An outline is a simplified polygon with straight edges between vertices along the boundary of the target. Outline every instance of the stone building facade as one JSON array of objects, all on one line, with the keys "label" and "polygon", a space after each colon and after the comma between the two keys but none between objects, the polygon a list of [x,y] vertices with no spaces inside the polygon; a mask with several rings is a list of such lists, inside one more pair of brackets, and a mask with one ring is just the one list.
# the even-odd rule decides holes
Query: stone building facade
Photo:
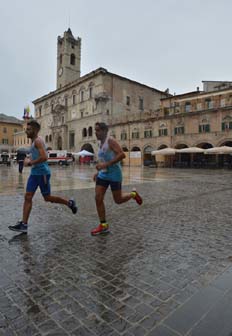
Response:
[{"label": "stone building facade", "polygon": [[27,122],[28,122],[33,119],[32,116],[31,117],[25,118],[23,119],[22,124],[22,129],[14,134],[13,141],[14,147],[14,151],[17,151],[17,149],[22,148],[29,148],[31,145],[31,140],[27,138],[26,132]]},{"label": "stone building facade", "polygon": [[[46,95],[33,101],[35,108],[35,117],[41,125],[41,134],[44,138],[47,146],[56,149],[66,149],[72,152],[77,152],[85,148],[93,153],[97,153],[97,144],[94,132],[94,126],[97,121],[104,121],[110,125],[110,131],[111,135],[121,142],[125,150],[137,149],[141,140],[136,135],[138,132],[138,128],[143,127],[149,132],[150,124],[142,125],[147,117],[156,116],[160,106],[160,99],[169,96],[168,92],[163,92],[124,77],[109,72],[103,68],[97,69],[81,77],[79,76],[80,54],[80,38],[74,39],[70,28],[62,38],[58,37],[57,48],[57,89]],[[128,127],[129,123],[134,123],[131,129],[132,139],[123,138]],[[62,60],[62,66],[63,70],[59,72],[60,66],[60,60]],[[61,49],[60,40],[65,47]],[[76,72],[76,79],[74,80],[73,73]],[[69,71],[73,66],[73,72]],[[65,49],[65,57],[63,54]]]},{"label": "stone building facade", "polygon": [[228,81],[224,82],[214,81],[203,81],[203,91],[198,90],[180,95],[170,95],[168,91],[164,92],[110,72],[103,68],[99,68],[81,77],[80,74],[81,38],[74,39],[70,28],[62,38],[58,36],[57,47],[57,86],[56,90],[35,100],[35,117],[41,124],[41,133],[48,147],[55,149],[66,149],[72,152],[77,152],[83,149],[97,153],[97,144],[94,132],[94,124],[98,121],[105,121],[110,127],[110,135],[115,137],[120,143],[126,154],[125,164],[131,164],[152,163],[153,159],[151,151],[166,147],[180,148],[192,146],[207,148],[224,144],[230,144],[232,140],[232,83]]},{"label": "stone building facade", "polygon": [[8,152],[10,153],[14,151],[14,136],[15,134],[23,129],[23,122],[18,119],[14,117],[8,116],[4,114],[0,114],[0,153],[4,152]]},{"label": "stone building facade", "polygon": [[[178,148],[197,146],[203,148],[207,148],[224,145],[232,145],[232,86],[222,89],[220,88],[213,91],[198,91],[170,97],[167,99],[161,99],[160,121],[159,128],[162,124],[163,131],[158,142],[157,147],[158,149],[165,146],[169,147]],[[208,83],[212,90],[211,82]]]}]

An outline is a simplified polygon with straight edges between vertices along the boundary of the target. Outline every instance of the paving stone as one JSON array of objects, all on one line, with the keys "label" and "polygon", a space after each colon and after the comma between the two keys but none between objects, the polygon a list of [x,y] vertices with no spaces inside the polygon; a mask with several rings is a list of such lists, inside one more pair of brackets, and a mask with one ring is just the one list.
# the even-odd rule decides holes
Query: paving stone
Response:
[{"label": "paving stone", "polygon": [[[4,190],[0,193],[1,210],[0,229],[0,331],[14,336],[25,327],[35,336],[47,334],[54,335],[92,335],[123,336],[140,335],[145,331],[144,336],[151,335],[174,336],[179,333],[191,333],[198,336],[212,325],[216,331],[219,326],[226,336],[231,326],[229,317],[230,305],[230,298],[226,299],[225,293],[231,292],[232,257],[232,229],[231,222],[232,204],[227,200],[231,198],[231,171],[148,169],[138,172],[145,175],[144,181],[134,180],[136,187],[144,198],[144,204],[140,207],[134,202],[128,202],[119,206],[114,203],[109,190],[106,195],[106,206],[111,232],[108,236],[92,237],[90,231],[97,221],[93,186],[77,190],[64,190],[65,181],[76,170],[53,168],[58,177],[52,176],[57,188],[55,194],[65,197],[72,196],[77,199],[79,213],[75,216],[64,206],[44,202],[40,194],[36,193],[30,218],[28,235],[18,235],[9,231],[5,223],[17,221],[21,214],[23,198],[23,190],[15,189],[13,181],[11,194]],[[1,174],[1,179],[11,178],[17,181],[17,171],[12,167],[5,171],[13,175]],[[132,186],[125,184],[123,190],[130,191]],[[225,328],[215,318],[217,313]],[[88,174],[93,173],[91,169],[87,168]]]},{"label": "paving stone", "polygon": [[[194,326],[192,330],[189,334],[189,336],[230,336],[232,333],[232,321],[231,317],[232,305],[232,291],[230,291],[225,294],[215,305],[199,323],[198,325]],[[224,282],[224,279],[221,280]],[[227,273],[226,278],[227,278]]]},{"label": "paving stone", "polygon": [[190,330],[202,317],[204,315],[212,308],[215,302],[219,301],[222,296],[223,296],[223,292],[209,285],[208,287],[195,294],[193,297],[178,309],[169,317],[164,321],[165,325],[166,325],[180,333],[184,334]]},{"label": "paving stone", "polygon": [[146,335],[149,336],[179,336],[180,334],[170,329],[165,326],[161,325],[158,326]]}]

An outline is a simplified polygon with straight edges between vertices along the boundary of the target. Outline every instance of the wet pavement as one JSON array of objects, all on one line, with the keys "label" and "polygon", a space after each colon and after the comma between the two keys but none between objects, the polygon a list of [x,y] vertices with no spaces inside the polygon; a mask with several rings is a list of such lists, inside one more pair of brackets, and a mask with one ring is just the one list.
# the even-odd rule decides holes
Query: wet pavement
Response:
[{"label": "wet pavement", "polygon": [[22,176],[17,175],[17,166],[8,167],[0,166],[0,200],[1,204],[0,235],[0,335],[37,336],[41,335],[60,336],[71,335],[144,336],[232,336],[232,255],[231,190],[232,170],[188,170],[144,168],[124,169],[124,190],[129,191],[135,185],[144,198],[144,203],[140,208],[133,200],[120,206],[113,203],[111,193],[107,191],[106,204],[111,233],[105,236],[91,237],[90,230],[98,223],[94,200],[94,184],[92,180],[94,168],[84,166],[52,167],[52,189],[55,195],[66,197],[74,197],[77,201],[79,210],[77,215],[73,215],[69,209],[60,205],[45,203],[38,191],[35,197],[29,225],[29,235],[16,235],[7,229],[8,225],[14,224],[21,216],[25,184],[29,173],[28,167],[24,170]]}]

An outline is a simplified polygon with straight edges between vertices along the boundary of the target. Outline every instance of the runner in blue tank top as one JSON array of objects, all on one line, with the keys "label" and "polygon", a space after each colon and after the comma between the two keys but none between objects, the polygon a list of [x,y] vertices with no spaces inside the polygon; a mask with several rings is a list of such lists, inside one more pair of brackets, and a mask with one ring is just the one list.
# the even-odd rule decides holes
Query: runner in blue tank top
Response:
[{"label": "runner in blue tank top", "polygon": [[96,168],[98,172],[94,175],[94,179],[96,182],[95,194],[96,206],[100,223],[96,228],[91,231],[92,235],[104,234],[109,232],[109,226],[106,220],[106,214],[104,202],[104,198],[107,188],[110,186],[115,203],[120,204],[128,201],[133,198],[140,206],[142,203],[142,198],[135,189],[129,193],[122,193],[122,173],[121,168],[120,161],[126,157],[120,146],[114,138],[108,137],[108,127],[104,122],[99,122],[95,124],[95,133],[97,138],[100,142],[99,150],[98,155],[98,162]]},{"label": "runner in blue tank top", "polygon": [[47,154],[44,142],[42,138],[38,136],[40,129],[40,125],[37,121],[33,120],[27,123],[26,133],[28,138],[32,139],[31,153],[31,157],[24,160],[24,166],[31,166],[31,173],[28,180],[26,190],[25,198],[23,208],[23,216],[22,220],[15,225],[9,227],[10,230],[20,232],[27,233],[28,225],[28,221],[32,207],[32,200],[35,193],[39,186],[43,197],[46,202],[49,202],[63,204],[67,206],[71,209],[74,214],[77,212],[77,207],[75,201],[71,199],[67,200],[60,197],[51,196],[50,177],[51,176],[50,169],[47,162]]}]

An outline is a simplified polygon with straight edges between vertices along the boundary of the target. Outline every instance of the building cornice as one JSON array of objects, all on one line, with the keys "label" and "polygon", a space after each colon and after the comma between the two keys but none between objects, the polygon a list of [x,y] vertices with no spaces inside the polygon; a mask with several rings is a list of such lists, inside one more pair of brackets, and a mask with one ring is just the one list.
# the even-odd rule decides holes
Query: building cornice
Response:
[{"label": "building cornice", "polygon": [[147,88],[157,93],[159,93],[168,96],[172,96],[166,92],[162,91],[159,90],[149,86],[130,79],[116,74],[111,72],[109,72],[104,68],[101,67],[87,74],[68,84],[41,97],[32,101],[33,104],[37,104],[44,101],[46,99],[51,98],[76,86],[88,80],[89,80],[98,75],[107,75],[121,79],[141,86],[145,88]]}]

